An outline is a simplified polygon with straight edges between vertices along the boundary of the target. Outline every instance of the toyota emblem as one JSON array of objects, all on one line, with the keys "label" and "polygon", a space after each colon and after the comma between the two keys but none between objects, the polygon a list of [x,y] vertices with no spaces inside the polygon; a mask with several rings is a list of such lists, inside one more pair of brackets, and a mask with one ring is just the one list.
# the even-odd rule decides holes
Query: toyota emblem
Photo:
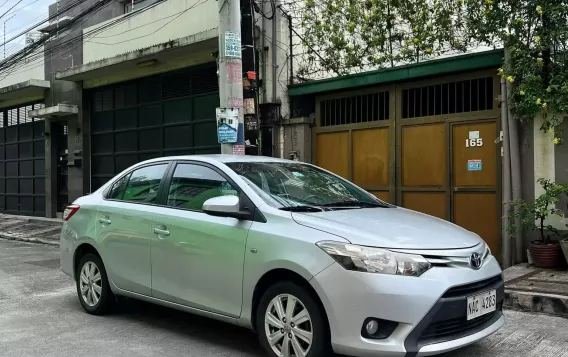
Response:
[{"label": "toyota emblem", "polygon": [[470,264],[472,268],[472,269],[477,270],[481,268],[483,261],[482,256],[478,253],[473,253],[470,257]]}]

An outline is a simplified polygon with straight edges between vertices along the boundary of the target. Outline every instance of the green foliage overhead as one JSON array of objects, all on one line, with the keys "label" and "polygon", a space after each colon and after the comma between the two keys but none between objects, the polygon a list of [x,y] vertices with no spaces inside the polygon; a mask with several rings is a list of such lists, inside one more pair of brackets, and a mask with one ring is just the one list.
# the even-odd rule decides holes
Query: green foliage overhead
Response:
[{"label": "green foliage overhead", "polygon": [[566,49],[568,42],[568,0],[306,0],[292,3],[300,17],[304,46],[308,50],[297,75],[309,77],[319,72],[330,72],[341,75],[373,69],[423,61],[447,54],[468,52],[481,46],[499,47],[506,46],[510,53],[510,61],[498,73],[511,83],[512,91],[511,109],[516,119],[525,120],[541,116],[544,120],[541,130],[554,133],[554,142],[559,145],[562,141],[560,125],[564,113],[568,112],[568,56]]}]

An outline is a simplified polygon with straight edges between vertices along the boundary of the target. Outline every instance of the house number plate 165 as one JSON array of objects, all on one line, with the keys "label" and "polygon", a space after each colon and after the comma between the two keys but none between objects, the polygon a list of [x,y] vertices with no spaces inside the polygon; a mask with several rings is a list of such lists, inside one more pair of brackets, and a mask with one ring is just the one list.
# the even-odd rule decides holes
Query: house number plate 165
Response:
[{"label": "house number plate 165", "polygon": [[466,148],[473,147],[479,147],[483,146],[483,140],[482,138],[479,138],[475,139],[466,139],[466,145],[465,143]]}]

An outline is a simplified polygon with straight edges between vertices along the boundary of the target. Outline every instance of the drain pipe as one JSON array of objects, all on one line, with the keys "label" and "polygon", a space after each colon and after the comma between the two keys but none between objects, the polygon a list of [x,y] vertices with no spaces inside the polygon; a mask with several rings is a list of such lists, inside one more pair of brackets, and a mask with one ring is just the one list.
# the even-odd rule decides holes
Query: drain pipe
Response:
[{"label": "drain pipe", "polygon": [[[518,122],[512,115],[510,108],[507,103],[507,116],[509,127],[509,146],[510,150],[511,178],[512,200],[514,201],[522,199],[521,174],[521,168],[519,142]],[[521,229],[516,229],[514,235],[514,255],[512,261],[513,264],[520,264],[523,260],[523,235]],[[514,209],[515,216],[514,223],[515,227],[521,227],[520,207],[515,204]],[[506,101],[508,102],[512,95],[511,83],[506,82],[507,91],[506,92]],[[506,46],[504,52],[506,66],[509,67],[510,59],[510,53]]]},{"label": "drain pipe", "polygon": [[276,50],[277,22],[278,12],[276,11],[276,7],[273,8],[274,11],[271,25],[272,25],[271,51],[272,79],[272,102],[276,104],[277,96],[277,82],[276,84],[277,78],[277,54]]},{"label": "drain pipe", "polygon": [[[501,122],[503,134],[503,140],[502,144],[503,154],[502,164],[503,182],[502,181],[503,190],[502,194],[503,204],[502,209],[503,213],[503,217],[509,216],[510,209],[511,193],[511,162],[509,140],[509,133],[508,112],[506,96],[507,90],[506,80],[501,77],[501,93],[500,97],[501,107]],[[505,269],[511,266],[511,238],[509,230],[510,224],[510,218],[502,218],[502,268]]]}]

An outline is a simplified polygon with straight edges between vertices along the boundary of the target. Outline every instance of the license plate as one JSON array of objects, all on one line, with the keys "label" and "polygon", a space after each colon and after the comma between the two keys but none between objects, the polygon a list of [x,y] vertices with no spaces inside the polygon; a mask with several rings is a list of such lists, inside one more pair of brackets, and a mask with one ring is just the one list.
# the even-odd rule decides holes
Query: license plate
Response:
[{"label": "license plate", "polygon": [[470,320],[492,312],[496,310],[496,290],[491,290],[478,295],[467,297],[467,320]]}]

